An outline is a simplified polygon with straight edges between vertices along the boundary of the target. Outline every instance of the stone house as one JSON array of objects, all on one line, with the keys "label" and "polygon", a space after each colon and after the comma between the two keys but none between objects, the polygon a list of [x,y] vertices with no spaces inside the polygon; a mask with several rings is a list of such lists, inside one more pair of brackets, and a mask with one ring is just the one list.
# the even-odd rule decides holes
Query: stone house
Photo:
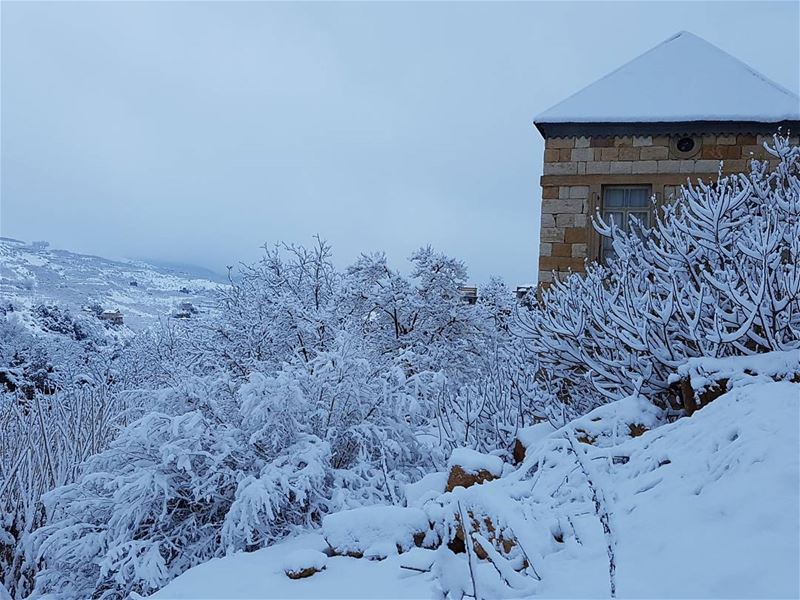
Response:
[{"label": "stone house", "polygon": [[749,159],[770,160],[763,143],[779,130],[791,134],[795,144],[800,127],[800,98],[728,54],[689,32],[681,32],[537,116],[534,124],[545,139],[538,283],[547,285],[561,273],[584,271],[584,261],[609,259],[613,251],[591,226],[591,216],[597,211],[627,230],[630,215],[651,223],[659,204],[667,202],[687,180],[713,181],[720,173],[747,171]]},{"label": "stone house", "polygon": [[120,310],[112,309],[108,309],[102,311],[99,316],[100,319],[109,322],[114,325],[123,325],[124,321],[123,315]]},{"label": "stone house", "polygon": [[478,299],[478,291],[477,287],[471,286],[461,286],[457,289],[462,300],[466,303],[472,305],[476,304]]}]

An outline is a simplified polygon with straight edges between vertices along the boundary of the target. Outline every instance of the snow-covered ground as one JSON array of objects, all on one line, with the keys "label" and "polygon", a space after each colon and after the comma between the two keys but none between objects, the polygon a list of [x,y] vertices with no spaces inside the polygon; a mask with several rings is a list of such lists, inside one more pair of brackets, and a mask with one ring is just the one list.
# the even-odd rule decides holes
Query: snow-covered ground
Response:
[{"label": "snow-covered ground", "polygon": [[[653,428],[636,437],[614,434],[604,438],[608,430],[643,415],[641,401],[630,399],[602,407],[560,430],[533,439],[522,466],[497,480],[443,494],[423,506],[434,521],[436,510],[455,501],[511,508],[518,544],[526,548],[541,581],[529,579],[524,587],[501,589],[481,576],[495,571],[483,560],[475,567],[482,597],[608,597],[610,589],[608,543],[596,511],[577,493],[587,480],[575,475],[580,465],[568,459],[567,440],[578,432],[594,438],[593,444],[580,444],[584,465],[608,510],[616,572],[616,592],[619,597],[681,598],[796,597],[800,596],[800,475],[800,383],[754,381],[742,384],[691,416]],[[292,581],[284,572],[284,558],[299,549],[324,550],[327,545],[323,535],[311,532],[257,552],[237,554],[205,563],[182,574],[153,597],[161,599],[201,598],[439,598],[443,568],[428,570],[429,564],[459,561],[467,574],[465,554],[452,554],[445,545],[436,550],[417,549],[379,561],[339,556],[328,558],[324,570],[307,578]],[[526,521],[533,507],[553,507],[538,522]],[[547,481],[564,482],[554,494]]]},{"label": "snow-covered ground", "polygon": [[141,261],[118,261],[27,244],[7,238],[0,238],[0,298],[14,302],[20,307],[29,307],[41,303],[54,303],[78,313],[86,304],[98,304],[104,309],[121,311],[126,326],[139,330],[172,313],[181,302],[190,302],[201,309],[209,304],[212,293],[220,284],[221,280],[215,281],[185,271],[152,265]]},{"label": "snow-covered ground", "polygon": [[403,598],[408,599],[433,597],[435,583],[432,576],[401,568],[401,554],[379,561],[338,556],[329,558],[325,570],[310,577],[297,580],[289,579],[284,572],[284,559],[289,553],[299,549],[322,550],[327,546],[322,536],[315,533],[297,537],[280,544],[252,553],[243,553],[207,562],[186,572],[152,597],[164,599],[219,598],[351,598],[356,599]]}]

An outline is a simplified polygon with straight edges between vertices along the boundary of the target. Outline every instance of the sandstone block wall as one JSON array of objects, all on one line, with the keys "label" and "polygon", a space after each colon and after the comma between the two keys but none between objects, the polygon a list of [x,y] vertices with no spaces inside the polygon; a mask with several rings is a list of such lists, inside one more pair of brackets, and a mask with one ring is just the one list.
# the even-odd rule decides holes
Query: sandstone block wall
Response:
[{"label": "sandstone block wall", "polygon": [[771,136],[740,134],[690,136],[696,145],[690,152],[680,152],[676,143],[684,135],[659,135],[549,138],[545,140],[544,173],[541,180],[542,198],[539,273],[539,282],[547,285],[553,280],[553,273],[583,272],[585,259],[597,259],[599,240],[590,223],[590,217],[600,205],[603,185],[650,185],[658,203],[669,201],[688,180],[711,180],[717,177],[721,160],[723,173],[746,172],[752,159],[774,161],[763,147],[764,142],[771,142]]}]

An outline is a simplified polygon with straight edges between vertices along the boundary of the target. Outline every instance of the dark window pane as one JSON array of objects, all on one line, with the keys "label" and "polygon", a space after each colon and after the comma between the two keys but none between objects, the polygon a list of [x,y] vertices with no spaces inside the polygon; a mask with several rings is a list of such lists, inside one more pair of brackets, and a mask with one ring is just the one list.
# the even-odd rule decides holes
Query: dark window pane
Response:
[{"label": "dark window pane", "polygon": [[610,188],[605,191],[604,206],[608,208],[617,208],[625,206],[625,194],[626,190],[623,188]]},{"label": "dark window pane", "polygon": [[625,190],[629,192],[627,206],[634,207],[647,207],[649,202],[649,190],[645,188],[632,188],[634,189]]},{"label": "dark window pane", "polygon": [[[602,217],[608,225],[614,224],[617,228],[627,232],[634,231],[638,236],[641,232],[640,228],[635,225],[631,227],[631,218],[636,219],[645,227],[649,227],[651,204],[650,200],[651,194],[650,186],[634,185],[636,186],[611,186],[603,188]],[[606,261],[617,258],[612,246],[612,240],[603,237],[600,242],[600,261]]]}]

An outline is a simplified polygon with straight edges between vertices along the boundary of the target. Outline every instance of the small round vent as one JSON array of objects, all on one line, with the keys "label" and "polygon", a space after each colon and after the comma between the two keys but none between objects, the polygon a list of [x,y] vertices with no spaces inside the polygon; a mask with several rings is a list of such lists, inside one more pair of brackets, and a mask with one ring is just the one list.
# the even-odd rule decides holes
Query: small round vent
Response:
[{"label": "small round vent", "polygon": [[677,150],[683,153],[689,153],[693,150],[695,146],[695,142],[692,138],[688,137],[682,137],[676,142],[676,146]]},{"label": "small round vent", "polygon": [[697,136],[675,136],[670,139],[670,157],[674,159],[689,159],[695,157],[700,151],[702,144],[701,138]]}]

